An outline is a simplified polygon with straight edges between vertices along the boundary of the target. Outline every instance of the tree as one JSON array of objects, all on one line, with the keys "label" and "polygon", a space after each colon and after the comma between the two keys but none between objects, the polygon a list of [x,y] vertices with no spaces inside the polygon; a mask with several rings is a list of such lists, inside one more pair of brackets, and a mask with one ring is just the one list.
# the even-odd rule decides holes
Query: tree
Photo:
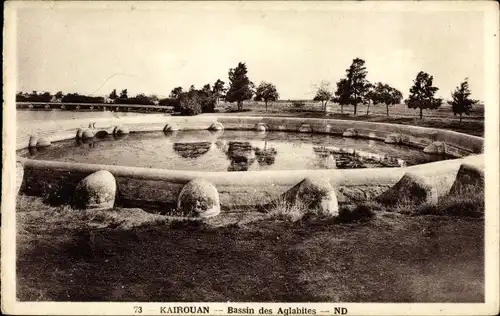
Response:
[{"label": "tree", "polygon": [[195,99],[197,100],[198,93],[198,89],[197,91],[194,85],[191,85],[187,93],[187,94],[191,99]]},{"label": "tree", "polygon": [[326,108],[328,101],[332,99],[333,93],[329,83],[325,81],[322,81],[318,87],[316,93],[316,94],[313,100],[316,101],[321,101],[322,111],[326,112]]},{"label": "tree", "polygon": [[[165,105],[174,106],[174,111],[180,111],[182,115],[196,115],[203,112],[214,112],[216,100],[215,95],[207,85],[202,89],[198,91],[192,84],[188,92],[181,92],[176,98],[164,99],[160,101],[160,104]],[[175,95],[174,90],[172,95]],[[179,102],[174,102],[177,100]]]},{"label": "tree", "polygon": [[24,94],[24,96],[19,95],[17,96],[17,100],[24,100],[30,102],[51,102],[52,98],[52,94],[49,92],[38,93],[35,89],[32,93],[28,94]]},{"label": "tree", "polygon": [[152,105],[155,103],[149,97],[142,93],[137,95],[133,98],[132,99],[130,104],[135,104],[148,105]]},{"label": "tree", "polygon": [[374,85],[370,83],[368,83],[367,86],[367,91],[363,97],[362,102],[367,105],[367,110],[366,114],[368,117],[370,108],[371,100],[371,96],[373,93]]},{"label": "tree", "polygon": [[214,112],[215,108],[216,101],[216,97],[214,93],[212,92],[209,84],[207,84],[200,90],[193,90],[196,94],[198,102],[200,103],[202,112]]},{"label": "tree", "polygon": [[223,86],[225,85],[224,81],[217,79],[213,86],[213,93],[215,94],[217,105],[219,102],[220,98],[226,90],[227,89]]},{"label": "tree", "polygon": [[24,102],[28,101],[29,95],[27,93],[19,92],[16,95],[16,102]]},{"label": "tree", "polygon": [[175,99],[179,99],[183,91],[183,88],[179,86],[180,87],[176,87],[173,89],[172,90],[169,96],[170,98]]},{"label": "tree", "polygon": [[265,107],[267,113],[267,109],[268,101],[276,101],[279,99],[279,95],[276,88],[274,84],[263,81],[262,81],[258,87],[257,86],[255,100],[258,101],[262,101],[262,99],[265,103]]},{"label": "tree", "polygon": [[354,107],[354,115],[358,114],[357,113],[357,105],[365,101],[366,100],[365,95],[369,90],[370,86],[369,82],[366,80],[367,72],[365,65],[365,61],[359,58],[354,58],[351,65],[346,71],[347,75],[349,98],[350,102]]},{"label": "tree", "polygon": [[367,71],[365,66],[365,61],[359,58],[354,58],[350,67],[346,71],[346,77],[341,79],[337,83],[337,90],[335,94],[335,98],[333,100],[341,105],[341,112],[343,115],[343,105],[353,105],[354,109],[354,115],[357,115],[357,105],[360,103],[368,103],[368,111],[369,109],[369,98],[367,95],[372,86],[366,79]]},{"label": "tree", "polygon": [[[389,115],[389,106],[392,105],[399,104],[403,98],[402,93],[398,90],[386,84],[379,82],[377,82],[373,87],[367,94],[367,97],[372,101],[374,105],[382,103],[386,104],[386,111],[388,117]],[[368,116],[368,111],[367,114]]]},{"label": "tree", "polygon": [[203,86],[202,91],[207,93],[211,93],[211,88],[210,84],[207,84]]},{"label": "tree", "polygon": [[68,93],[62,97],[61,102],[66,103],[104,103],[104,99],[103,97],[99,97],[91,96],[81,95],[77,93]]},{"label": "tree", "polygon": [[389,106],[392,105],[400,104],[403,98],[402,94],[399,90],[388,85],[387,86],[388,93],[384,101],[386,105],[386,111],[388,117],[389,115]]},{"label": "tree", "polygon": [[56,99],[60,101],[62,99],[64,95],[62,91],[59,91],[54,95]]},{"label": "tree", "polygon": [[245,63],[239,62],[237,68],[231,68],[228,73],[229,77],[229,88],[226,95],[226,100],[230,102],[237,102],[238,110],[242,110],[243,101],[251,99],[253,94],[251,87],[251,83],[247,75],[247,68]]},{"label": "tree", "polygon": [[423,116],[423,109],[435,109],[442,105],[442,99],[438,98],[434,98],[434,94],[439,90],[438,88],[433,86],[433,76],[430,75],[422,71],[420,71],[417,75],[413,85],[409,90],[410,94],[408,99],[404,101],[408,106],[408,108],[414,109],[419,108],[420,112],[420,120]]},{"label": "tree", "polygon": [[456,89],[452,94],[452,101],[448,101],[448,104],[452,105],[452,110],[454,115],[459,114],[460,116],[460,122],[462,122],[462,114],[470,115],[470,111],[474,104],[478,103],[478,100],[476,100],[469,98],[471,94],[468,82],[468,78],[465,78],[463,82]]},{"label": "tree", "polygon": [[159,103],[159,99],[157,95],[156,94],[152,94],[148,96],[149,100],[155,104]]},{"label": "tree", "polygon": [[337,103],[341,105],[341,114],[343,114],[343,109],[344,105],[352,104],[351,103],[349,89],[349,82],[347,78],[343,78],[338,81],[336,85],[337,85],[337,89],[335,93],[335,97],[332,100]]},{"label": "tree", "polygon": [[114,90],[110,93],[109,98],[109,99],[114,100],[116,100],[118,97],[116,90],[117,89],[112,89]]},{"label": "tree", "polygon": [[[252,94],[252,96],[255,95],[256,91],[256,87],[254,83],[251,81],[250,80],[249,87],[249,88]],[[251,100],[251,97],[250,98]]]},{"label": "tree", "polygon": [[128,97],[128,93],[127,89],[125,89],[121,91],[120,95],[120,99],[127,99]]}]

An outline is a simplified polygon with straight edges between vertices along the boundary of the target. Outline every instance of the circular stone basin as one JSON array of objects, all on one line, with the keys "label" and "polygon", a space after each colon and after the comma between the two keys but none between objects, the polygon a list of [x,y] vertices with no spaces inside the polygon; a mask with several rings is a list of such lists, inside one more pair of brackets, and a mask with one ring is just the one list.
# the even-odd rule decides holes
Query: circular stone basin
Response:
[{"label": "circular stone basin", "polygon": [[414,165],[451,158],[446,156],[427,154],[420,149],[401,145],[394,145],[372,140],[345,138],[331,135],[278,132],[234,131],[229,130],[212,132],[204,130],[202,131],[179,131],[165,134],[161,132],[135,133],[119,137],[110,136],[85,142],[70,140],[53,143],[51,147],[43,150],[21,150],[18,155],[37,160],[43,160],[142,167],[178,170],[209,171],[245,171],[278,170],[330,169],[397,167]]}]

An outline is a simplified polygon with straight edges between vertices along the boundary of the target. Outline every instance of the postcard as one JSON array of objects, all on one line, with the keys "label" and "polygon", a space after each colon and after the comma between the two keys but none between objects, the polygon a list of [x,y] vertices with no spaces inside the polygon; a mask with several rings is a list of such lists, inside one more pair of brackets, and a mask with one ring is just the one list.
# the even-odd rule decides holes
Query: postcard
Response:
[{"label": "postcard", "polygon": [[499,11],[495,1],[6,1],[4,13],[4,74],[2,199],[1,312],[12,315],[496,315],[499,311]]}]

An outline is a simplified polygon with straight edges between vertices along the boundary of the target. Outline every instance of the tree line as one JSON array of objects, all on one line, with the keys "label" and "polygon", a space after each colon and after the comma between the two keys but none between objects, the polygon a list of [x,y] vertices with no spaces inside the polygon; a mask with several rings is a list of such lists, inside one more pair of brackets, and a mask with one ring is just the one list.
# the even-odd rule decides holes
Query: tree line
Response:
[{"label": "tree line", "polygon": [[179,107],[180,114],[194,115],[203,112],[213,112],[216,104],[223,100],[231,103],[235,102],[239,111],[243,110],[243,102],[252,99],[265,102],[267,112],[268,101],[278,101],[279,95],[276,86],[270,82],[262,81],[256,88],[254,83],[248,77],[248,71],[245,63],[240,62],[235,68],[230,68],[228,74],[228,85],[226,88],[226,83],[218,78],[212,85],[208,83],[198,90],[192,85],[188,91],[183,91],[182,87],[175,87],[170,94],[170,102]]},{"label": "tree line", "polygon": [[[365,61],[359,58],[355,58],[347,69],[345,77],[340,79],[336,84],[336,89],[335,93],[328,82],[322,82],[316,90],[316,94],[313,100],[321,102],[322,110],[326,112],[327,108],[327,103],[330,101],[337,103],[341,106],[341,114],[343,114],[344,106],[352,106],[354,115],[356,115],[358,105],[362,104],[366,105],[367,110],[366,115],[369,115],[370,105],[385,104],[386,108],[386,115],[389,116],[389,106],[401,103],[403,96],[401,92],[395,88],[385,83],[379,82],[371,83],[366,79],[368,72],[365,65]],[[419,116],[422,120],[424,109],[436,109],[442,105],[443,101],[441,98],[436,98],[435,94],[439,89],[433,85],[433,76],[421,70],[414,80],[409,92],[409,96],[404,102],[410,109],[419,109]],[[469,115],[473,105],[478,103],[478,101],[470,98],[471,94],[468,83],[468,78],[465,78],[455,90],[452,94],[452,100],[447,102],[452,106],[453,115],[459,115],[461,122],[463,114]]]},{"label": "tree line", "polygon": [[[230,68],[228,74],[228,84],[218,78],[213,84],[206,84],[199,90],[193,85],[185,92],[181,86],[173,88],[168,98],[159,99],[156,95],[139,94],[129,98],[127,89],[122,90],[118,95],[116,88],[107,97],[91,96],[74,93],[64,94],[60,91],[53,95],[48,92],[17,93],[15,101],[22,102],[59,102],[134,104],[149,105],[157,104],[174,107],[174,111],[179,112],[184,115],[194,115],[204,112],[213,112],[216,105],[222,100],[232,103],[236,103],[238,111],[243,110],[243,102],[248,100],[263,101],[267,112],[269,102],[279,100],[279,94],[275,85],[269,82],[263,81],[257,86],[248,78],[248,70],[245,63],[239,62],[235,68]],[[354,115],[357,115],[357,109],[360,104],[366,105],[366,115],[369,115],[370,105],[385,104],[387,117],[389,114],[389,106],[402,103],[403,95],[399,90],[386,83],[379,82],[371,83],[366,79],[368,72],[363,59],[355,58],[345,72],[345,76],[337,82],[335,92],[328,82],[321,82],[316,88],[314,100],[321,102],[321,108],[326,114],[328,102],[334,102],[340,105],[342,115],[346,106],[352,106]],[[419,116],[422,120],[424,109],[437,109],[444,101],[440,98],[436,98],[435,94],[439,89],[433,85],[433,76],[421,70],[414,80],[409,92],[409,96],[404,102],[410,109],[419,109]],[[452,101],[447,102],[452,106],[453,115],[459,115],[461,121],[463,114],[469,115],[473,105],[479,101],[470,98],[471,93],[469,87],[467,78],[452,92]]]},{"label": "tree line", "polygon": [[16,102],[51,102],[74,103],[103,103],[126,104],[131,104],[152,105],[158,103],[158,98],[154,95],[147,96],[144,94],[139,94],[133,97],[128,97],[127,89],[122,90],[119,95],[115,88],[108,97],[86,95],[77,93],[70,93],[64,94],[61,90],[54,94],[47,92],[41,92],[33,91],[29,93],[20,92],[16,94]]}]

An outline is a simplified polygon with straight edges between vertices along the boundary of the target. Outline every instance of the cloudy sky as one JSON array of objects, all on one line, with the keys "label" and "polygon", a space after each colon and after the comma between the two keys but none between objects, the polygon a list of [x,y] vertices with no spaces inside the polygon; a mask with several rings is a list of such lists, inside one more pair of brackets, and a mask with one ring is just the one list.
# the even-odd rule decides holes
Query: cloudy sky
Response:
[{"label": "cloudy sky", "polygon": [[483,64],[484,60],[483,13],[479,11],[408,10],[398,11],[385,7],[381,10],[362,11],[334,3],[284,3],[269,5],[261,3],[188,3],[156,3],[156,7],[137,5],[120,5],[116,3],[103,7],[52,5],[44,8],[19,8],[17,16],[17,91],[76,92],[99,95],[109,94],[112,89],[128,89],[130,96],[139,93],[166,95],[176,86],[187,88],[193,83],[198,88],[219,78],[226,82],[229,68],[234,67],[241,61],[247,63],[250,79],[257,84],[263,80],[275,83],[283,99],[313,98],[314,85],[325,79],[333,84],[344,75],[353,58],[358,57],[366,61],[368,80],[385,82],[401,90],[406,97],[413,80],[421,69],[434,76],[434,83],[440,89],[437,95],[447,98],[460,81],[468,77],[474,97],[481,99],[483,95]]}]

